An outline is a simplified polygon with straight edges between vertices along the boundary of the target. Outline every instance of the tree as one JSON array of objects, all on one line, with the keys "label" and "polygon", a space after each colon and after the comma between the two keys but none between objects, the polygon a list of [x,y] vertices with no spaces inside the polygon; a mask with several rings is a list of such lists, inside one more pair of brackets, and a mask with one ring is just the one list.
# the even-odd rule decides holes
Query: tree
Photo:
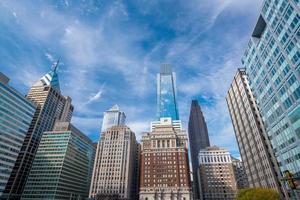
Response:
[{"label": "tree", "polygon": [[279,196],[278,192],[272,189],[264,188],[250,188],[246,189],[243,189],[239,190],[237,198],[237,200],[279,200]]}]

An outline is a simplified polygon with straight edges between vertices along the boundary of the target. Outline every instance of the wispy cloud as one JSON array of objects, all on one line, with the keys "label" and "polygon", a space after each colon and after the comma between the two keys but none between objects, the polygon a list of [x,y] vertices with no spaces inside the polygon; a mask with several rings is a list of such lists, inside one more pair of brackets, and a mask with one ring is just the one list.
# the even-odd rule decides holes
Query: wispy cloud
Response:
[{"label": "wispy cloud", "polygon": [[55,60],[53,56],[53,55],[48,52],[45,52],[45,55],[48,60],[53,63]]},{"label": "wispy cloud", "polygon": [[102,97],[104,84],[102,86],[97,93],[91,95],[88,100],[87,103],[87,104],[97,101]]},{"label": "wispy cloud", "polygon": [[156,76],[160,63],[167,62],[172,63],[177,74],[178,98],[181,118],[186,128],[191,99],[200,99],[203,111],[208,122],[210,135],[213,144],[224,146],[233,151],[237,149],[232,127],[224,98],[235,70],[240,64],[240,57],[249,36],[262,0],[224,0],[160,1],[135,1],[131,2],[117,1],[110,2],[96,1],[31,1],[21,2],[12,0],[0,2],[0,39],[1,45],[0,49],[1,61],[1,71],[3,66],[6,73],[19,83],[17,87],[24,91],[41,76],[48,71],[55,60],[56,55],[60,55],[64,65],[59,71],[61,85],[63,93],[72,97],[75,108],[73,122],[96,140],[101,122],[102,113],[114,104],[118,104],[126,112],[128,124],[136,133],[138,139],[142,131],[149,130],[150,121],[155,119],[156,105]]}]

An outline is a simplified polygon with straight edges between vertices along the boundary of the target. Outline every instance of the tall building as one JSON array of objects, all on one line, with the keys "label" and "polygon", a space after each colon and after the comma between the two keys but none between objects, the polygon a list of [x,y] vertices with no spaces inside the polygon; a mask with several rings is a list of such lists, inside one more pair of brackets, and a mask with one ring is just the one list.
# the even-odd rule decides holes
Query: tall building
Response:
[{"label": "tall building", "polygon": [[199,174],[201,178],[200,181],[202,195],[199,199],[208,200],[235,200],[237,191],[236,181],[232,164],[230,153],[225,149],[214,146],[215,147],[207,147],[206,149],[200,150],[199,155]]},{"label": "tall building", "polygon": [[10,79],[0,72],[0,163],[0,197],[9,178],[11,172],[21,148],[30,124],[33,118],[35,112],[36,106],[8,84]]},{"label": "tall building", "polygon": [[137,165],[139,149],[134,133],[125,125],[117,125],[119,126],[114,126],[101,133],[101,137],[98,143],[95,162],[93,172],[89,196],[96,199],[123,199],[134,200],[138,198],[137,195],[138,193],[136,185],[137,183],[138,167]]},{"label": "tall building", "polygon": [[281,172],[288,170],[296,176],[300,177],[300,103],[300,50],[300,33],[299,29],[300,25],[300,2],[297,0],[281,1],[273,0],[265,0],[257,22],[255,26],[249,42],[242,59],[242,63],[249,77],[249,83],[260,109],[263,120],[265,122],[267,133],[272,145]]},{"label": "tall building", "polygon": [[237,189],[240,189],[249,188],[249,185],[247,175],[242,161],[236,158],[232,157],[231,158],[232,161],[235,177],[237,185]]},{"label": "tall building", "polygon": [[141,149],[140,176],[140,200],[170,200],[168,199],[177,200],[188,200],[192,199],[191,185],[190,180],[188,154],[188,140],[186,132],[177,128],[174,128],[171,118],[160,118],[160,124],[156,124],[152,129],[152,132],[146,133],[142,136]]},{"label": "tall building", "polygon": [[174,72],[172,72],[172,68],[171,65],[167,64],[162,64],[160,68],[160,72],[157,76],[157,110],[158,120],[161,118],[171,117],[173,121],[174,120],[179,120],[179,117],[177,103],[176,97],[177,99],[176,84],[176,76]]},{"label": "tall building", "polygon": [[113,126],[121,125],[125,125],[126,116],[124,112],[120,111],[120,109],[118,105],[114,105],[114,106],[105,112],[104,113],[102,127],[101,132],[103,132],[107,130],[109,128]]},{"label": "tall building", "polygon": [[240,152],[249,182],[249,187],[258,187],[273,188],[281,193],[281,189],[279,183],[280,178],[278,173],[276,173],[276,168],[278,172],[278,167],[267,136],[263,122],[254,97],[249,86],[245,69],[238,69],[236,74],[227,94],[226,99],[232,121]]},{"label": "tall building", "polygon": [[35,113],[31,124],[27,133],[20,152],[18,155],[17,160],[13,168],[12,172],[8,181],[1,199],[19,199],[23,191],[25,184],[27,178],[38,146],[42,135],[44,131],[52,131],[55,121],[64,121],[68,122],[71,118],[73,110],[73,106],[71,104],[71,98],[63,96],[60,91],[57,73],[57,63],[53,69],[44,76],[30,88],[27,98],[32,101],[38,106]]},{"label": "tall building", "polygon": [[209,138],[208,133],[207,126],[202,112],[197,100],[192,100],[189,119],[188,130],[189,137],[190,151],[191,159],[193,174],[193,187],[194,191],[193,192],[194,198],[195,200],[200,198],[200,192],[202,191],[199,191],[200,187],[198,181],[198,176],[197,174],[199,165],[198,156],[200,150],[210,146]]},{"label": "tall building", "polygon": [[53,131],[44,132],[30,171],[21,199],[28,200],[38,199],[36,200],[45,199],[49,200],[60,199],[84,199],[88,197],[93,167],[95,153],[95,149],[91,140],[84,134],[68,122],[57,122],[54,127]]}]

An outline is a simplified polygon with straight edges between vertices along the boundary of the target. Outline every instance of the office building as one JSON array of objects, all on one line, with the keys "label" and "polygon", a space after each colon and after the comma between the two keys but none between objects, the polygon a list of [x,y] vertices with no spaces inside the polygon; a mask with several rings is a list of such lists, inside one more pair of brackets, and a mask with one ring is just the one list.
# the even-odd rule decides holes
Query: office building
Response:
[{"label": "office building", "polygon": [[57,122],[54,127],[53,131],[44,132],[42,137],[27,180],[23,194],[21,199],[35,200],[45,199],[49,200],[64,199],[72,199],[74,200],[87,198],[89,191],[94,162],[95,150],[93,143],[88,137],[68,122]]},{"label": "office building", "polygon": [[270,0],[264,0],[260,14],[242,59],[242,63],[249,77],[249,84],[257,101],[261,112],[262,118],[265,123],[267,133],[280,168],[281,172],[288,170],[296,176],[300,177],[300,122],[300,107],[299,103],[300,99],[300,53],[299,49],[300,37],[300,2],[297,0],[284,1]]},{"label": "office building", "polygon": [[249,185],[251,187],[257,187],[272,188],[281,193],[279,182],[280,178],[276,170],[278,171],[278,167],[273,153],[265,130],[264,124],[262,120],[254,97],[249,86],[245,69],[238,69],[227,94],[226,99],[239,148],[248,179]]},{"label": "office building", "polygon": [[169,199],[176,200],[188,200],[192,199],[189,164],[188,157],[188,139],[185,131],[173,127],[172,118],[160,118],[160,124],[156,124],[150,133],[146,133],[142,136],[141,149],[140,176],[140,200],[150,200],[154,199],[169,200]]},{"label": "office building", "polygon": [[247,175],[244,167],[242,161],[236,158],[232,157],[231,158],[234,172],[237,185],[237,189],[242,189],[249,188],[249,185]]},{"label": "office building", "polygon": [[57,71],[57,63],[51,71],[44,76],[30,88],[27,98],[33,102],[37,105],[37,109],[34,115],[32,122],[26,135],[20,152],[18,156],[9,179],[7,183],[3,194],[1,199],[19,199],[22,193],[38,146],[43,132],[52,130],[55,122],[58,121],[70,121],[72,115],[73,109],[71,102],[71,98],[63,96],[60,91],[59,86]]},{"label": "office building", "polygon": [[114,126],[101,133],[101,136],[97,148],[95,161],[92,178],[92,182],[89,195],[90,198],[100,199],[105,197],[109,199],[119,198],[122,199],[134,200],[138,198],[138,193],[136,185],[137,183],[138,167],[137,165],[139,149],[134,133],[125,125],[117,125],[119,126]]},{"label": "office building", "polygon": [[208,200],[234,200],[236,196],[237,190],[236,181],[232,164],[230,153],[225,149],[214,146],[215,147],[207,147],[206,149],[200,150],[199,155],[199,176],[201,177],[200,182],[202,195],[199,199]]},{"label": "office building", "polygon": [[167,64],[162,64],[160,68],[160,72],[157,76],[157,110],[158,120],[160,120],[160,118],[164,118],[171,117],[173,121],[174,120],[179,120],[179,117],[177,103],[176,80],[176,76],[174,72],[172,72],[172,68],[171,65]]},{"label": "office building", "polygon": [[27,99],[21,94],[9,85],[9,78],[0,72],[0,164],[0,197],[6,185],[22,145],[34,115],[36,107],[37,106]]},{"label": "office building", "polygon": [[189,119],[188,128],[189,139],[191,160],[192,165],[193,177],[193,187],[194,191],[193,192],[194,198],[195,200],[200,198],[200,193],[199,189],[201,188],[199,185],[197,175],[199,165],[198,156],[200,150],[210,146],[209,138],[208,133],[207,126],[202,112],[197,100],[192,100]]},{"label": "office building", "polygon": [[124,112],[120,111],[120,109],[118,105],[114,105],[114,106],[105,112],[104,113],[102,126],[101,131],[102,132],[106,131],[109,128],[113,126],[121,125],[125,125],[126,116]]}]

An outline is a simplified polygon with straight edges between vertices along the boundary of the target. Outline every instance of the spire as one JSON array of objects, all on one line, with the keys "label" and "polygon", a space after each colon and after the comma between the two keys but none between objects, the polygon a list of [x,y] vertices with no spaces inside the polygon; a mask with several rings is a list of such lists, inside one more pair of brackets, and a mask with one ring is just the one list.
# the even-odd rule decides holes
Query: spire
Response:
[{"label": "spire", "polygon": [[54,63],[53,63],[52,67],[54,72],[56,72],[60,61],[60,58],[58,58],[58,60]]},{"label": "spire", "polygon": [[52,69],[37,81],[33,86],[51,86],[56,89],[60,91],[60,87],[59,80],[57,72],[58,67],[60,59],[58,59],[54,64],[53,62]]}]

